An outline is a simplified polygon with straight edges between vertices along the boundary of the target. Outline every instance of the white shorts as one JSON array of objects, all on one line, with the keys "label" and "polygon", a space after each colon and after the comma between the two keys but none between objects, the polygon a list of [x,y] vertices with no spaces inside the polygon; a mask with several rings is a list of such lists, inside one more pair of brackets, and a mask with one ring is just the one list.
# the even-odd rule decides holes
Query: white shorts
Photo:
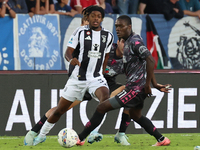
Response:
[{"label": "white shorts", "polygon": [[74,102],[76,100],[82,101],[86,91],[88,91],[95,100],[99,101],[95,94],[95,92],[98,88],[103,87],[107,87],[109,90],[106,79],[103,77],[98,77],[94,79],[89,81],[81,81],[71,78],[69,78],[64,88],[62,94],[61,92],[61,97],[62,97],[68,100],[69,101]]}]

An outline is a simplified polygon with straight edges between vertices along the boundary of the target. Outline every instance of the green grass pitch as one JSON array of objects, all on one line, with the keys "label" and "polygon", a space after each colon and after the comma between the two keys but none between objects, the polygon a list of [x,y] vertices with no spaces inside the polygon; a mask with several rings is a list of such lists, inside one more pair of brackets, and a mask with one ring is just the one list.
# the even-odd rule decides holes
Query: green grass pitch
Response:
[{"label": "green grass pitch", "polygon": [[[171,142],[170,146],[152,147],[151,145],[155,144],[156,140],[151,136],[147,134],[127,134],[127,135],[129,139],[128,141],[132,144],[129,146],[123,146],[114,142],[114,136],[116,135],[104,135],[103,139],[101,142],[90,144],[86,142],[83,146],[75,146],[69,149],[72,150],[130,150],[128,149],[135,150],[193,150],[195,146],[200,145],[200,133],[179,133],[177,134],[164,134],[164,136],[168,137],[171,141]],[[23,142],[24,138],[23,136],[18,136],[14,137],[8,136],[0,136],[0,150],[62,150],[67,149],[60,146],[57,141],[57,137],[55,136],[47,136],[47,140],[43,143],[38,144],[40,145],[34,146],[24,146]]]}]

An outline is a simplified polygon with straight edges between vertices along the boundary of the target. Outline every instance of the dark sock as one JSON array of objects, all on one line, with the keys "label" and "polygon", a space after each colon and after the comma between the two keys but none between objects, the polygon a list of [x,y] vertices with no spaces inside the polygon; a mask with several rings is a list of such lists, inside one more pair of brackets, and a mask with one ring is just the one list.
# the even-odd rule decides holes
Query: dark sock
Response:
[{"label": "dark sock", "polygon": [[156,138],[158,142],[163,141],[164,140],[164,136],[161,135],[156,128],[149,119],[143,116],[137,121],[136,121],[139,125],[145,129],[145,131]]},{"label": "dark sock", "polygon": [[121,124],[120,125],[119,132],[125,132],[127,128],[130,123],[131,120],[128,114],[123,113],[122,116]]},{"label": "dark sock", "polygon": [[37,123],[37,124],[30,130],[35,132],[38,133],[47,119],[48,118],[44,115]]},{"label": "dark sock", "polygon": [[92,131],[100,124],[103,119],[104,115],[105,114],[100,113],[96,110],[94,114],[90,120],[85,126],[84,129],[80,135],[79,133],[79,137],[80,141],[83,141],[90,133]]}]

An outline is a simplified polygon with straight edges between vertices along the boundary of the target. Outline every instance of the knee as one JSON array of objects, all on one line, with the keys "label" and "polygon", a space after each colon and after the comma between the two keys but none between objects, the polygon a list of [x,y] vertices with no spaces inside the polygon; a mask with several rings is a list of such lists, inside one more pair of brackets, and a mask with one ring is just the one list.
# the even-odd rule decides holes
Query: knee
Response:
[{"label": "knee", "polygon": [[142,115],[141,114],[141,110],[137,111],[139,110],[135,110],[131,109],[129,110],[129,114],[131,118],[132,119],[136,122],[140,119]]},{"label": "knee", "polygon": [[98,112],[103,114],[106,113],[106,108],[105,110],[106,106],[103,105],[105,104],[100,104],[96,107],[98,108],[96,109]]},{"label": "knee", "polygon": [[131,120],[132,118],[136,123],[140,118],[140,116],[131,116]]},{"label": "knee", "polygon": [[54,116],[58,117],[62,116],[65,112],[64,110],[56,109],[53,113]]}]

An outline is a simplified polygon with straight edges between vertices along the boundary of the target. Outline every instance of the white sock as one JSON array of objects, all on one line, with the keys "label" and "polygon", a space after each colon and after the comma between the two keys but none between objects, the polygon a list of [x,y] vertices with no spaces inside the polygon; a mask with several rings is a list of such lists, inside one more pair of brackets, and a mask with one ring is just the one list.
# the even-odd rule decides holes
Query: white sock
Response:
[{"label": "white sock", "polygon": [[52,129],[55,124],[56,123],[49,123],[47,120],[42,127],[39,135],[37,136],[43,137],[47,136],[45,135],[48,134],[51,129]]}]

